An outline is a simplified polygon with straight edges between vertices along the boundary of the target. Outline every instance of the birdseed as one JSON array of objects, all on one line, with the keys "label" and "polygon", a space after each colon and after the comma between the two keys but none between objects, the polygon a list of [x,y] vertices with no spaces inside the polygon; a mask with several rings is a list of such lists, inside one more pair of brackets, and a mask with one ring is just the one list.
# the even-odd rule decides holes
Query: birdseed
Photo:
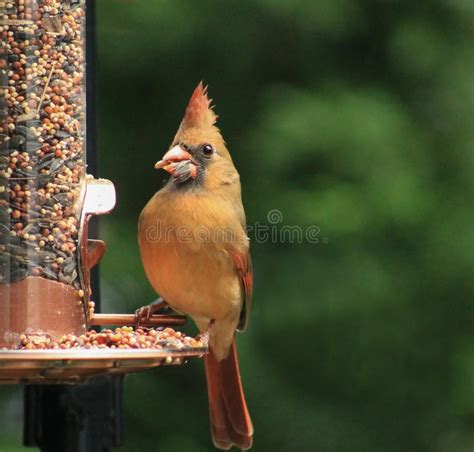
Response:
[{"label": "birdseed", "polygon": [[85,17],[84,0],[17,0],[13,1],[0,1],[0,284],[18,281],[30,275],[44,277],[80,288],[77,254],[80,211],[85,175],[85,135],[84,72],[85,62],[84,41]]},{"label": "birdseed", "polygon": [[140,327],[135,330],[131,327],[121,327],[114,330],[110,329],[104,329],[99,332],[91,330],[84,334],[78,336],[71,334],[65,335],[59,338],[55,338],[48,334],[38,333],[21,335],[18,349],[26,350],[91,349],[144,349],[157,350],[166,349],[201,348],[207,345],[202,339],[189,337],[183,333],[170,328],[161,328],[151,329]]}]

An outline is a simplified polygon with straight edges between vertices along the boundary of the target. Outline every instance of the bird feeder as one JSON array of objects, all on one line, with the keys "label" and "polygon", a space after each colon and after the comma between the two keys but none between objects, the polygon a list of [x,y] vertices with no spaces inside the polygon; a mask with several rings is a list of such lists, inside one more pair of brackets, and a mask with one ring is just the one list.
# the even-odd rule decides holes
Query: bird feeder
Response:
[{"label": "bird feeder", "polygon": [[[148,349],[91,348],[28,350],[18,349],[24,339],[35,341],[50,340],[69,335],[82,336],[93,325],[125,325],[133,322],[133,315],[94,314],[91,301],[90,270],[99,262],[105,251],[104,241],[88,239],[88,222],[91,216],[109,213],[115,205],[114,185],[108,180],[96,179],[87,174],[86,157],[86,9],[84,0],[25,0],[1,3],[0,8],[0,382],[32,382],[73,381],[93,375],[122,373],[150,368],[163,364],[181,364],[185,358],[203,355],[206,347],[191,347]],[[182,325],[185,319],[179,316],[154,316],[151,320],[152,325]]]}]

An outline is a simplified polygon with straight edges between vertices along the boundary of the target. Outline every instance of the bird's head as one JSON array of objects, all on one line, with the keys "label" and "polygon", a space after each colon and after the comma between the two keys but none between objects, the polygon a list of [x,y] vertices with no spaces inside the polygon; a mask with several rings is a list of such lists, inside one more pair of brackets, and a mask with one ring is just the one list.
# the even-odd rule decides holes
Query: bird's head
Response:
[{"label": "bird's head", "polygon": [[214,186],[224,183],[229,183],[238,177],[229,152],[226,147],[224,139],[216,125],[217,116],[214,112],[207,94],[207,88],[200,82],[193,93],[186,109],[184,117],[169,149],[155,165],[156,169],[163,169],[170,173],[172,183],[181,187]]}]

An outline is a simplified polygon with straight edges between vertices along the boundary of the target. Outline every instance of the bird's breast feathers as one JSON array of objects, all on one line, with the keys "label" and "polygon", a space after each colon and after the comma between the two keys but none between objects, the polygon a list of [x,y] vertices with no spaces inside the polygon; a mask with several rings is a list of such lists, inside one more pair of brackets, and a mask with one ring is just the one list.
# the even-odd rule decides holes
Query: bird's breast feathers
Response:
[{"label": "bird's breast feathers", "polygon": [[219,315],[224,316],[234,314],[238,316],[242,305],[243,295],[232,255],[234,250],[244,251],[248,250],[248,240],[239,217],[239,208],[223,200],[217,201],[206,196],[197,194],[177,195],[161,190],[151,199],[142,212],[139,223],[140,249],[147,277],[154,288],[171,306],[192,316],[213,318]]}]

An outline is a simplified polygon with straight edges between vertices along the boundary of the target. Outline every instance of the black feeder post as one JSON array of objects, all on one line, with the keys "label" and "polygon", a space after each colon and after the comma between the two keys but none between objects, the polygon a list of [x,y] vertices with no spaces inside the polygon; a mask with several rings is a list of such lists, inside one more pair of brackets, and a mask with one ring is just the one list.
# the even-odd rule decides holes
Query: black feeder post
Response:
[{"label": "black feeder post", "polygon": [[[104,452],[113,447],[120,447],[122,440],[122,396],[123,376],[106,376],[87,380],[76,384],[60,384],[26,385],[24,389],[24,445],[38,448],[43,452]],[[95,75],[96,38],[95,27],[95,0],[86,0],[87,16],[86,32],[87,84],[87,157],[89,174],[97,175],[96,116]],[[92,271],[91,280],[93,299],[96,304],[96,312],[100,312],[100,292],[98,266]],[[96,219],[90,224],[89,233],[91,237],[98,237],[98,224]]]}]

